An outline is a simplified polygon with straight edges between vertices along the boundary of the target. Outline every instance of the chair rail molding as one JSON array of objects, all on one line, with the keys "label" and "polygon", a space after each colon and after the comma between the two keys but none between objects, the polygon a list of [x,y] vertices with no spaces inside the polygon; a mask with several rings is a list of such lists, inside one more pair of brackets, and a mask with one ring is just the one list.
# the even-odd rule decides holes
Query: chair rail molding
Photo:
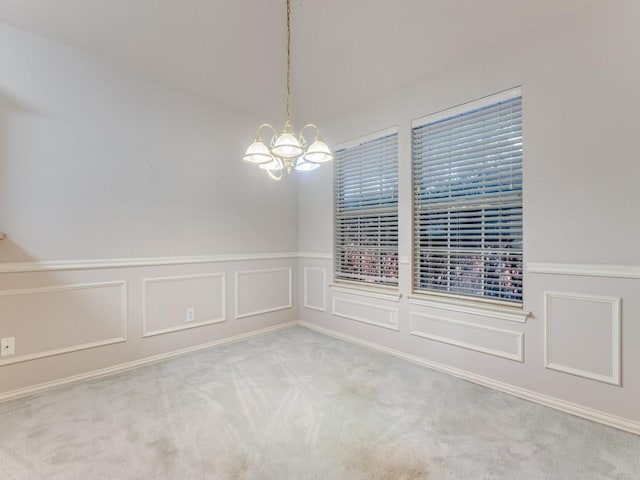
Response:
[{"label": "chair rail molding", "polygon": [[0,273],[16,273],[46,271],[83,270],[113,268],[140,267],[153,266],[199,264],[206,263],[231,262],[288,259],[299,258],[299,254],[295,252],[275,252],[270,253],[222,254],[218,255],[198,256],[160,257],[123,258],[113,259],[64,260],[0,263]]},{"label": "chair rail molding", "polygon": [[538,274],[563,275],[574,276],[583,276],[604,277],[617,278],[640,279],[640,265],[597,264],[580,264],[558,263],[527,263],[526,267],[527,273]]}]

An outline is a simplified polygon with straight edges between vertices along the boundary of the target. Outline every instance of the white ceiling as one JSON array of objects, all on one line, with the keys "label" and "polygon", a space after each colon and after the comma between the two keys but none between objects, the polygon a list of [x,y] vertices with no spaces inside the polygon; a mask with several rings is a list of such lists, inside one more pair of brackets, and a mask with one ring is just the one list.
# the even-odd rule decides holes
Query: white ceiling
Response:
[{"label": "white ceiling", "polygon": [[[285,59],[285,0],[0,0],[0,20],[15,26],[108,58],[146,75],[152,75],[169,84],[244,110],[279,117],[266,119],[276,121],[283,115]],[[292,0],[293,109],[301,121],[321,118],[396,88],[475,52],[512,38],[587,4],[588,0]]]}]

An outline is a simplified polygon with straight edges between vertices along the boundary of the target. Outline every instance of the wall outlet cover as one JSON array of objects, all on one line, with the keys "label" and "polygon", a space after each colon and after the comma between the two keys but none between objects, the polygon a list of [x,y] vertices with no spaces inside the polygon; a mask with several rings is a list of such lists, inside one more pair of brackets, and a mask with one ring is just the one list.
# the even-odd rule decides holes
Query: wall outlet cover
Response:
[{"label": "wall outlet cover", "polygon": [[0,339],[0,356],[15,355],[15,337],[8,337]]}]

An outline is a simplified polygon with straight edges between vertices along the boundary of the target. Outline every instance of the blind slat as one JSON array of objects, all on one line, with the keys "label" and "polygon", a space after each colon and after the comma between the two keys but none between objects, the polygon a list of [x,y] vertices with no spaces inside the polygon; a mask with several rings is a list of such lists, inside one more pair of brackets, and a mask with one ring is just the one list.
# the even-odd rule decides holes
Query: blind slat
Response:
[{"label": "blind slat", "polygon": [[412,128],[412,151],[414,214],[414,289],[418,291],[435,291],[490,298],[522,303],[522,123],[521,96]]},{"label": "blind slat", "polygon": [[349,148],[337,150],[334,181],[335,217],[335,274],[337,279],[393,286],[398,286],[398,187],[397,164],[397,134],[393,133]]}]

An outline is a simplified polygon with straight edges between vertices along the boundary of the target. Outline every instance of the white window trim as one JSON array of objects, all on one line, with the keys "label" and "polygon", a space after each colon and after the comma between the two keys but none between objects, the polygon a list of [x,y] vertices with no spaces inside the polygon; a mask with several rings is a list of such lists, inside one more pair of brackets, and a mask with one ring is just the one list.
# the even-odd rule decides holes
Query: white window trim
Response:
[{"label": "white window trim", "polygon": [[[335,260],[336,256],[335,231],[336,227],[335,200],[335,191],[332,195],[332,217],[333,239],[332,250],[330,255],[331,261],[331,277],[334,281],[328,285],[333,290],[340,292],[354,294],[374,298],[398,302],[402,295],[399,290],[399,286],[387,286],[373,283],[350,281],[336,278]],[[400,140],[400,129],[398,125],[394,125],[389,127],[374,131],[342,142],[334,145],[333,152],[340,150],[352,148],[394,134],[398,136],[398,143]],[[400,203],[398,198],[397,213],[399,219],[400,213]],[[398,170],[400,166],[399,152],[398,154]],[[398,285],[400,281],[400,275],[398,270]],[[400,264],[400,259],[398,255],[398,267]],[[398,175],[398,190],[400,180]],[[398,254],[400,246],[398,242]]]},{"label": "white window trim", "polygon": [[372,284],[371,285],[341,281],[336,281],[329,284],[332,291],[361,296],[396,302],[400,301],[402,294],[397,288],[380,286]]},{"label": "white window trim", "polygon": [[509,100],[515,97],[522,96],[522,88],[519,86],[501,92],[483,97],[479,99],[468,102],[449,108],[412,120],[411,125],[411,129],[418,128],[434,122],[440,120],[451,117],[494,104],[503,101]]},{"label": "white window trim", "polygon": [[395,134],[399,134],[399,128],[398,125],[386,128],[373,132],[348,140],[338,144],[334,145],[333,150],[335,151],[352,148],[374,140],[377,140],[383,137]]},{"label": "white window trim", "polygon": [[[428,306],[467,313],[472,313],[525,323],[530,312],[523,310],[524,294],[524,288],[522,302],[514,303],[483,297],[475,297],[454,294],[433,292],[428,293],[414,291],[413,269],[415,260],[413,257],[410,262],[411,268],[412,293],[408,296],[410,303],[418,305]],[[522,87],[518,86],[509,89],[432,113],[418,118],[411,121],[411,130],[418,128],[437,121],[518,97],[522,97]],[[524,276],[525,263],[523,258],[522,267]],[[412,225],[412,243],[414,240],[414,233]],[[490,315],[484,314],[486,312],[494,312]],[[414,186],[412,178],[412,196]]]}]

